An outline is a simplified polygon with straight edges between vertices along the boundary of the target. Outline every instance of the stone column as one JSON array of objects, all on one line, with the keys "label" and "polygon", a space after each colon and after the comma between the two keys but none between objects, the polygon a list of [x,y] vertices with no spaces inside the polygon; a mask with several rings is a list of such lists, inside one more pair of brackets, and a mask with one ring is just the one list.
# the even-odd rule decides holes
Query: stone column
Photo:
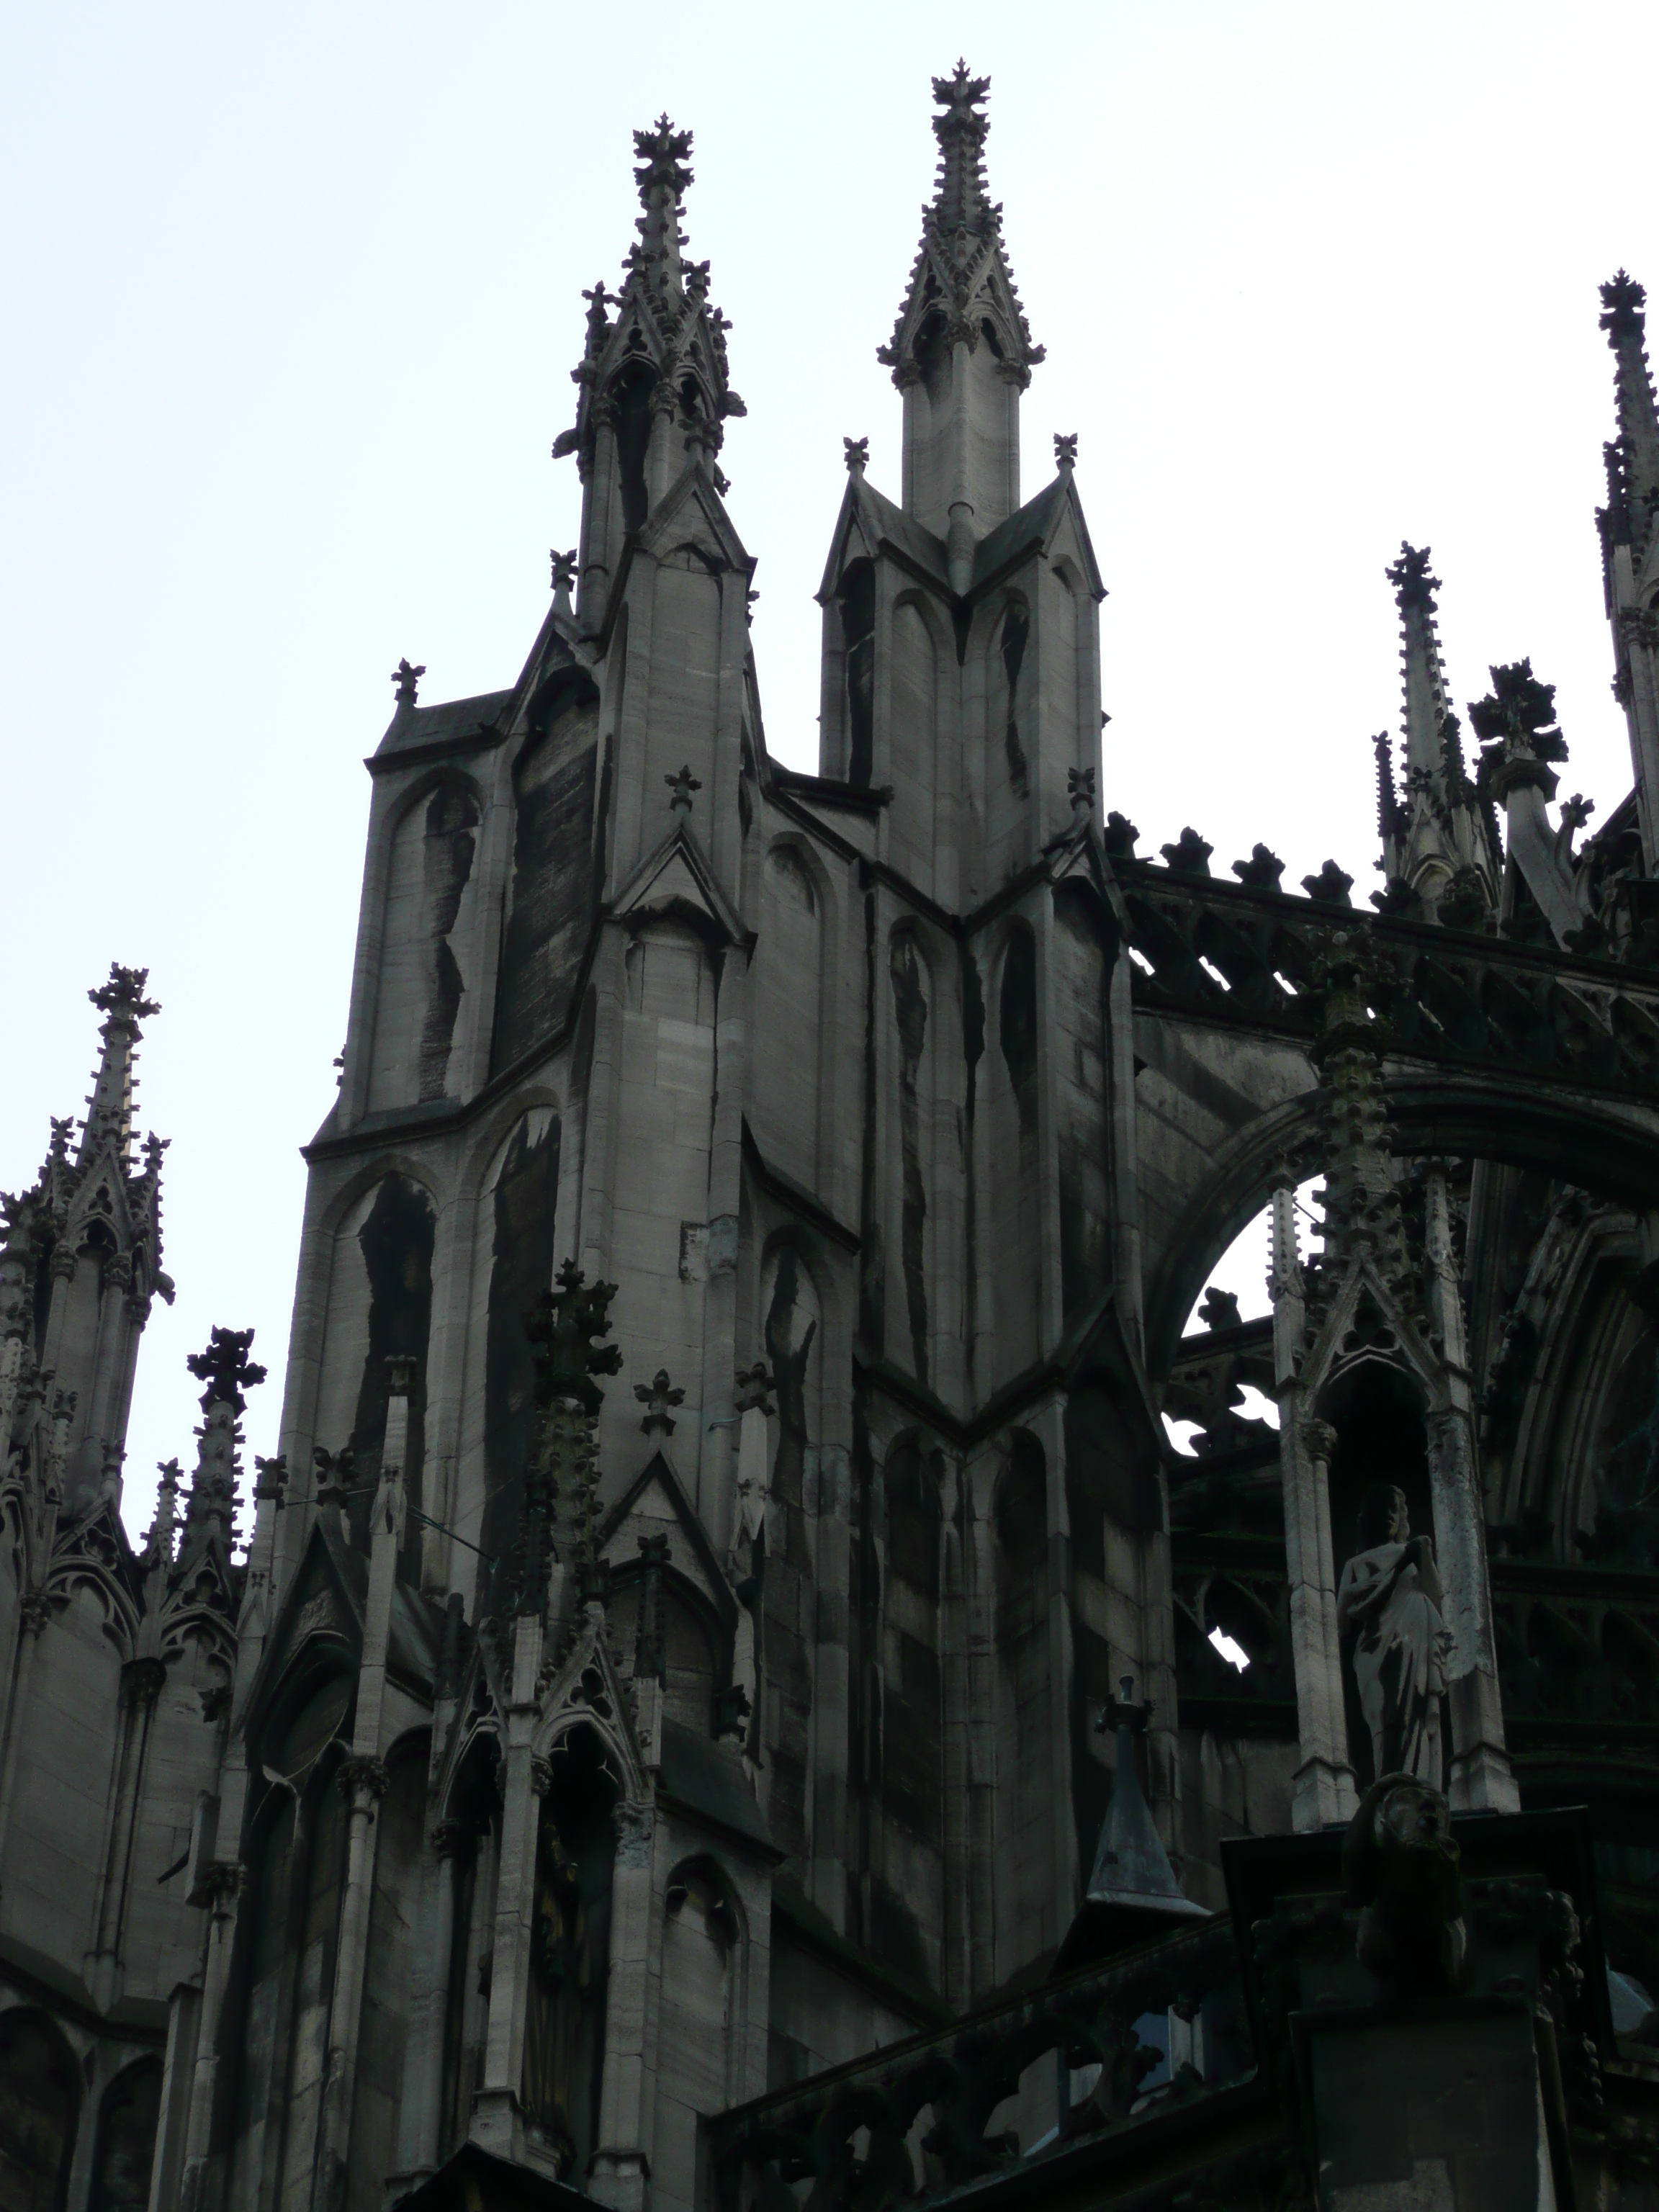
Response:
[{"label": "stone column", "polygon": [[501,1852],[497,1875],[488,2023],[482,2084],[475,2098],[472,2136],[483,2148],[505,2159],[514,2156],[523,2069],[525,2016],[534,1929],[536,1865],[540,1795],[547,1786],[545,1762],[535,1761],[543,1772],[532,1775],[532,1737],[538,1714],[537,1682],[544,1639],[539,1616],[524,1613],[515,1617],[511,1702],[508,1707]]},{"label": "stone column", "polygon": [[1281,1419],[1281,1456],[1291,1635],[1298,1717],[1299,1762],[1293,1783],[1292,1819],[1297,1832],[1340,1825],[1351,1817],[1358,1800],[1347,1753],[1327,1473],[1336,1433],[1327,1422],[1303,1416]]},{"label": "stone column", "polygon": [[0,1887],[3,1887],[4,1856],[11,1813],[16,1796],[20,1748],[29,1704],[33,1673],[40,1639],[52,1614],[51,1602],[43,1591],[27,1591],[20,1601],[17,1646],[8,1711],[3,1759],[0,1761]]},{"label": "stone column", "polygon": [[318,2159],[313,2180],[313,2203],[316,2212],[337,2212],[343,2202],[373,1891],[375,1841],[375,1802],[387,1789],[386,1768],[378,1758],[355,1754],[343,1760],[336,1780],[349,1807],[346,1869],[342,1899]]},{"label": "stone column", "polygon": [[654,2121],[656,1999],[659,1980],[659,1954],[653,1955],[652,1933],[654,1811],[650,1803],[623,1802],[613,1814],[617,1840],[613,1876],[604,2065],[599,2133],[586,2185],[590,2196],[615,2212],[643,2212],[650,2170],[648,2152]]},{"label": "stone column", "polygon": [[1505,1746],[1480,1487],[1474,1464],[1468,1415],[1456,1407],[1431,1415],[1430,1465],[1437,1558],[1443,1594],[1442,1613],[1452,1638],[1446,1670],[1452,1729],[1446,1792],[1454,1810],[1520,1811],[1520,1798]]},{"label": "stone column", "polygon": [[185,2166],[179,2190],[179,2212],[198,2212],[204,2200],[217,2079],[219,2039],[240,1898],[245,1880],[245,1869],[239,1863],[215,1862],[207,1869],[200,1893],[193,1893],[194,1900],[207,1903],[209,1916],[196,2058],[185,2137]]},{"label": "stone column", "polygon": [[1445,1792],[1455,1810],[1520,1810],[1519,1795],[1505,1747],[1485,1535],[1485,1511],[1474,1448],[1474,1419],[1462,1292],[1451,1224],[1447,1175],[1443,1162],[1431,1162],[1426,1179],[1425,1224],[1431,1318],[1442,1350],[1449,1403],[1431,1416],[1430,1470],[1437,1556],[1444,1595],[1442,1612],[1453,1641],[1446,1672],[1453,1729]]},{"label": "stone column", "polygon": [[155,1704],[166,1680],[166,1667],[157,1657],[145,1657],[128,1662],[122,1670],[118,1747],[114,1785],[108,1812],[106,1844],[93,1948],[86,1963],[88,1981],[100,2006],[106,2008],[114,2001],[121,1963],[121,1942],[130,1885],[131,1850],[138,1805],[142,1798],[145,1757]]},{"label": "stone column", "polygon": [[456,1861],[469,1842],[469,1829],[461,1820],[446,1820],[434,1826],[429,1838],[433,1857],[428,1874],[434,1884],[429,1948],[426,1963],[424,2001],[416,2000],[406,2058],[400,2124],[401,2179],[412,2187],[435,2170],[443,2153],[442,2090],[447,2014],[455,1936]]}]

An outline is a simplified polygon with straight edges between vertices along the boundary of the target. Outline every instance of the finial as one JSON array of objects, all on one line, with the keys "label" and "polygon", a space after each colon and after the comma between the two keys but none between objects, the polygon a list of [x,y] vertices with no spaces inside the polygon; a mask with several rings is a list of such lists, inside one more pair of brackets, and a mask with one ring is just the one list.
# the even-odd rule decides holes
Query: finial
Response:
[{"label": "finial", "polygon": [[769,1417],[774,1411],[769,1395],[773,1387],[763,1360],[747,1370],[736,1370],[732,1403],[734,1412],[739,1415],[754,1409]]},{"label": "finial", "polygon": [[161,1012],[161,1006],[144,998],[149,969],[129,969],[112,963],[106,983],[88,993],[88,1000],[106,1017],[134,1025]]},{"label": "finial", "polygon": [[1621,268],[1612,280],[1600,286],[1600,295],[1604,312],[1600,319],[1600,327],[1607,334],[1610,345],[1616,347],[1621,339],[1633,336],[1640,338],[1644,333],[1645,289]]},{"label": "finial", "polygon": [[1493,690],[1482,700],[1469,703],[1470,720],[1482,747],[1480,766],[1480,787],[1500,799],[1518,784],[1531,784],[1553,793],[1555,779],[1545,763],[1565,761],[1567,744],[1554,716],[1554,686],[1538,681],[1527,658],[1516,663],[1490,667]]},{"label": "finial", "polygon": [[153,1560],[160,1559],[170,1565],[173,1558],[174,1532],[177,1525],[177,1497],[182,1484],[182,1473],[177,1457],[158,1463],[159,1480],[155,1510],[145,1543],[145,1553]]},{"label": "finial", "polygon": [[537,1373],[537,1400],[544,1406],[557,1399],[575,1399],[590,1413],[598,1413],[603,1396],[592,1377],[618,1373],[623,1360],[619,1346],[599,1343],[609,1329],[608,1311],[617,1285],[600,1281],[587,1285],[582,1270],[570,1259],[558,1269],[556,1291],[544,1292],[525,1322]]},{"label": "finial", "polygon": [[1429,570],[1430,548],[1414,548],[1402,539],[1400,556],[1386,569],[1387,579],[1395,586],[1397,606],[1403,614],[1408,608],[1419,608],[1432,613],[1440,584]]},{"label": "finial", "polygon": [[285,1455],[265,1459],[256,1455],[253,1462],[256,1478],[252,1494],[254,1503],[273,1502],[278,1510],[283,1510],[288,1471]]},{"label": "finial", "polygon": [[1164,845],[1160,849],[1168,866],[1173,872],[1194,877],[1208,878],[1209,872],[1208,861],[1213,848],[1189,826],[1183,828],[1176,843]]},{"label": "finial", "polygon": [[1096,803],[1096,771],[1093,765],[1083,768],[1070,768],[1067,771],[1068,799],[1073,812],[1074,823],[1091,817]]},{"label": "finial", "polygon": [[867,466],[869,443],[867,436],[855,440],[843,436],[844,459],[848,472],[861,476]]},{"label": "finial", "polygon": [[351,1477],[355,1468],[355,1453],[349,1445],[335,1455],[319,1446],[314,1448],[313,1456],[317,1475],[315,1498],[319,1506],[343,1509],[348,1499]]},{"label": "finial", "polygon": [[701,781],[693,775],[687,763],[679,771],[666,774],[663,781],[671,787],[671,811],[678,816],[689,817],[693,803],[692,795],[702,787]]},{"label": "finial", "polygon": [[1113,810],[1108,812],[1103,836],[1103,844],[1108,855],[1115,860],[1133,860],[1136,857],[1134,849],[1139,833],[1136,825],[1119,811]]},{"label": "finial", "polygon": [[1075,467],[1078,456],[1079,434],[1057,434],[1054,437],[1054,459],[1057,469],[1067,472]]},{"label": "finial", "polygon": [[204,1352],[188,1356],[185,1363],[191,1374],[208,1384],[200,1401],[205,1413],[216,1401],[228,1403],[238,1418],[246,1408],[245,1389],[264,1382],[267,1370],[262,1366],[249,1364],[246,1357],[255,1334],[253,1328],[235,1331],[215,1326],[211,1331],[210,1343]]},{"label": "finial", "polygon": [[412,665],[404,657],[390,678],[396,687],[397,703],[401,706],[413,706],[416,703],[418,682],[426,673],[425,665]]},{"label": "finial", "polygon": [[647,1408],[639,1426],[647,1437],[659,1432],[665,1436],[672,1435],[676,1425],[669,1409],[683,1403],[685,1396],[684,1388],[672,1388],[668,1370],[660,1368],[649,1384],[639,1383],[635,1386],[635,1398]]},{"label": "finial", "polygon": [[983,105],[989,92],[991,79],[971,77],[964,60],[960,58],[951,76],[932,79],[933,98],[945,112],[933,118],[933,130],[943,143],[947,137],[965,136],[981,142],[988,128],[988,118],[977,112]]},{"label": "finial", "polygon": [[575,580],[578,555],[575,549],[562,552],[550,549],[551,588],[563,611],[568,611],[569,593]]},{"label": "finial", "polygon": [[1351,904],[1350,896],[1353,878],[1341,870],[1333,860],[1327,859],[1317,875],[1310,875],[1302,879],[1303,889],[1310,900],[1324,904],[1348,908]]},{"label": "finial", "polygon": [[682,196],[695,179],[686,161],[692,149],[693,134],[689,131],[677,131],[665,112],[651,130],[633,132],[636,157],[640,164],[635,173],[641,203],[649,210],[653,192],[662,189],[677,198]]},{"label": "finial", "polygon": [[1278,890],[1285,864],[1266,846],[1259,842],[1254,845],[1249,860],[1237,860],[1231,864],[1232,872],[1244,885],[1250,888],[1274,891]]}]

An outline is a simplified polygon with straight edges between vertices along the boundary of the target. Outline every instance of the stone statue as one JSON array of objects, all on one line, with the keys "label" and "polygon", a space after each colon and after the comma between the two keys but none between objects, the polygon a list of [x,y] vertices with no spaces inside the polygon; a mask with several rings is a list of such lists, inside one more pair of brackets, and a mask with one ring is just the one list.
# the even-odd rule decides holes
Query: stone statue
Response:
[{"label": "stone statue", "polygon": [[1431,1538],[1411,1535],[1407,1500],[1399,1487],[1376,1483],[1366,1493],[1358,1516],[1358,1551],[1344,1565],[1336,1599],[1340,1632],[1354,1637],[1352,1661],[1361,1707],[1370,1733],[1376,1777],[1408,1773],[1437,1790],[1443,1779],[1440,1705],[1445,1688],[1444,1658],[1450,1641],[1440,1610],[1443,1594]]},{"label": "stone statue", "polygon": [[1357,1939],[1358,1956],[1386,1991],[1399,1995],[1449,1991],[1461,1984],[1467,1951],[1461,1854],[1451,1832],[1449,1810],[1444,1796],[1411,1774],[1386,1773],[1364,1793],[1344,1843],[1344,1872],[1349,1901],[1363,1907]]}]

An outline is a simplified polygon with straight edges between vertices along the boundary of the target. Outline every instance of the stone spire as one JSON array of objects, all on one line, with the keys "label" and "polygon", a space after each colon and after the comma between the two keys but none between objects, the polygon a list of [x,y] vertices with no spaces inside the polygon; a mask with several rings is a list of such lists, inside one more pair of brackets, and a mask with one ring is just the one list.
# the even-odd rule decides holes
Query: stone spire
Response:
[{"label": "stone spire", "polygon": [[1044,350],[1032,343],[1003,242],[1000,206],[989,199],[982,155],[989,122],[983,112],[990,80],[972,76],[960,60],[951,76],[933,79],[933,98],[942,110],[932,121],[940,150],[934,198],[923,210],[921,241],[891,340],[878,352],[904,398],[903,507],[947,543],[953,588],[963,591],[971,577],[972,545],[1019,506],[1018,400]]},{"label": "stone spire", "polygon": [[1334,934],[1316,974],[1316,988],[1322,1002],[1321,1033],[1311,1049],[1328,1092],[1324,1133],[1325,1201],[1323,1274],[1333,1279],[1358,1251],[1366,1252],[1378,1277],[1408,1306],[1415,1297],[1415,1272],[1407,1243],[1389,1144],[1389,1121],[1380,1087],[1382,1054],[1388,1037],[1380,1010],[1395,981],[1358,931]]},{"label": "stone spire", "polygon": [[17,1346],[3,1361],[15,1382],[32,1360],[54,1375],[58,1391],[72,1404],[64,1507],[71,1518],[100,1498],[119,1498],[119,1474],[140,1335],[155,1293],[171,1301],[174,1286],[161,1267],[160,1185],[163,1141],[148,1137],[139,1166],[131,1161],[134,1065],[142,1023],[160,1010],[144,996],[148,971],[115,966],[105,984],[87,995],[104,1016],[100,1053],[78,1147],[71,1152],[75,1121],[54,1118],[47,1154],[33,1189],[5,1202],[6,1227],[0,1267],[0,1335]]},{"label": "stone spire", "polygon": [[1644,343],[1644,289],[1622,270],[1601,288],[1601,324],[1615,357],[1620,435],[1604,447],[1607,475],[1607,503],[1596,515],[1601,541],[1607,611],[1613,630],[1615,661],[1614,692],[1626,713],[1647,872],[1659,872],[1659,611],[1656,611],[1656,520],[1659,520],[1659,420]]},{"label": "stone spire", "polygon": [[1436,596],[1441,586],[1429,568],[1430,550],[1402,542],[1400,556],[1387,571],[1400,612],[1403,686],[1404,791],[1396,797],[1384,744],[1379,744],[1380,809],[1386,872],[1391,882],[1402,882],[1431,914],[1461,927],[1474,927],[1497,905],[1503,864],[1494,823],[1478,797],[1464,762],[1459,720],[1451,707],[1442,661],[1436,617]]},{"label": "stone spire", "polygon": [[572,374],[580,392],[576,424],[555,440],[554,456],[575,455],[584,489],[577,617],[585,632],[599,628],[623,546],[689,464],[700,461],[721,494],[727,487],[716,463],[726,420],[747,411],[730,384],[726,343],[729,324],[708,299],[709,264],[685,259],[681,204],[694,176],[689,163],[693,137],[663,115],[650,130],[635,132],[635,178],[643,210],[618,294],[609,293],[601,280],[589,293],[583,357]]},{"label": "stone spire", "polygon": [[1645,346],[1645,288],[1622,270],[1601,287],[1601,323],[1616,361],[1616,391],[1626,494],[1637,511],[1633,518],[1641,538],[1645,539],[1659,502],[1659,417]]},{"label": "stone spire", "polygon": [[604,1342],[615,1285],[586,1281],[574,1261],[566,1261],[558,1273],[556,1290],[544,1294],[525,1323],[532,1347],[538,1422],[537,1446],[527,1473],[511,1597],[518,1615],[548,1616],[548,1626],[556,1630],[574,1604],[594,1593],[599,1470],[595,1425],[603,1397],[597,1378],[621,1370],[620,1347]]},{"label": "stone spire", "polygon": [[[1490,668],[1492,692],[1470,706],[1471,723],[1481,744],[1480,787],[1505,809],[1509,857],[1559,944],[1565,944],[1585,927],[1585,888],[1578,883],[1571,850],[1571,832],[1586,820],[1591,805],[1577,793],[1563,806],[1561,827],[1550,823],[1546,804],[1556,793],[1558,778],[1552,764],[1565,762],[1568,750],[1554,713],[1554,687],[1536,679],[1529,659]],[[1502,916],[1507,925],[1515,918],[1517,888],[1512,881],[1506,885]]]},{"label": "stone spire", "polygon": [[210,1557],[228,1579],[242,1434],[239,1422],[246,1405],[245,1390],[265,1380],[265,1369],[247,1360],[254,1330],[235,1331],[215,1326],[205,1350],[187,1358],[189,1371],[206,1385],[200,1401],[204,1420],[198,1431],[198,1455],[189,1492],[175,1569],[175,1583],[184,1583]]},{"label": "stone spire", "polygon": [[149,970],[112,965],[106,983],[88,994],[88,999],[106,1017],[100,1032],[102,1048],[79,1151],[78,1160],[83,1166],[106,1141],[112,1143],[119,1158],[125,1163],[131,1147],[136,1054],[143,1021],[160,1012],[160,1006],[144,996]]}]

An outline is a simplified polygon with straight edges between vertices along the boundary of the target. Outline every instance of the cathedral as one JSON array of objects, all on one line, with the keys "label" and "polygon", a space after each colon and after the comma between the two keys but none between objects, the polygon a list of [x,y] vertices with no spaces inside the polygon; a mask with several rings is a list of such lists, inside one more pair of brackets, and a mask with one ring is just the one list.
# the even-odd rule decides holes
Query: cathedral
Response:
[{"label": "cathedral", "polygon": [[[429,702],[407,660],[376,751],[339,1096],[313,1138],[285,1376],[226,1325],[191,1359],[202,1412],[139,1541],[119,1513],[135,1364],[163,1269],[161,1141],[135,1134],[134,1063],[166,979],[112,968],[86,1117],[54,1121],[39,1176],[4,1206],[0,1312],[0,2212],[882,2212],[939,2201],[1243,2212],[1659,2208],[1659,430],[1640,285],[1621,271],[1600,294],[1614,379],[1600,559],[1634,786],[1590,826],[1543,676],[1520,661],[1461,714],[1443,678],[1430,553],[1406,544],[1389,568],[1404,674],[1401,732],[1375,740],[1382,888],[1364,904],[1334,860],[1293,886],[1267,844],[1220,865],[1196,830],[1145,853],[1102,770],[1098,573],[1068,437],[1022,473],[1021,400],[1040,363],[986,172],[988,84],[962,66],[933,83],[938,179],[884,363],[902,404],[902,482],[878,489],[854,441],[826,549],[818,772],[772,759],[749,635],[753,563],[727,509],[728,329],[683,229],[692,137],[665,119],[635,137],[641,213],[617,289],[593,288],[560,457],[580,477],[581,527],[520,673],[486,695]],[[1206,1282],[1238,1233],[1270,1214],[1271,1312],[1255,1321]],[[280,1455],[244,1452],[247,1395],[282,1389]]]}]

